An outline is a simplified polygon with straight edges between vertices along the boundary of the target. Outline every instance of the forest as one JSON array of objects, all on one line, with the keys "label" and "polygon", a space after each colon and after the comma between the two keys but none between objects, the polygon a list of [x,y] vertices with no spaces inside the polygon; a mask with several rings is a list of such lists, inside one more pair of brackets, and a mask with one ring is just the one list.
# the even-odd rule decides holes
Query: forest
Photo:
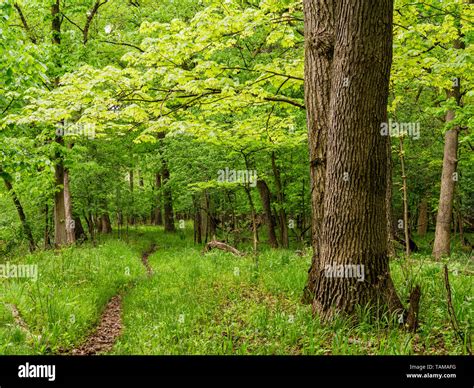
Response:
[{"label": "forest", "polygon": [[473,69],[474,2],[459,0],[0,0],[0,355],[360,355],[472,355],[474,207]]}]

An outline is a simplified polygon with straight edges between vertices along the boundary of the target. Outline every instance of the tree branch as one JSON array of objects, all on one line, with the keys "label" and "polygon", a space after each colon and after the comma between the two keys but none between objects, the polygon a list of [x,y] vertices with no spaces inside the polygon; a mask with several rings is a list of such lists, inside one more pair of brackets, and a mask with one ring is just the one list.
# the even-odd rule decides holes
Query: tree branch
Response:
[{"label": "tree branch", "polygon": [[14,5],[15,9],[16,9],[21,20],[23,26],[30,40],[33,44],[36,44],[37,43],[37,39],[36,38],[32,32],[22,11],[18,3],[15,2]]},{"label": "tree branch", "polygon": [[89,37],[89,32],[90,26],[92,22],[100,7],[108,2],[108,0],[104,0],[104,1],[97,0],[92,8],[88,13],[88,14],[85,25],[83,29],[83,45],[87,44]]}]

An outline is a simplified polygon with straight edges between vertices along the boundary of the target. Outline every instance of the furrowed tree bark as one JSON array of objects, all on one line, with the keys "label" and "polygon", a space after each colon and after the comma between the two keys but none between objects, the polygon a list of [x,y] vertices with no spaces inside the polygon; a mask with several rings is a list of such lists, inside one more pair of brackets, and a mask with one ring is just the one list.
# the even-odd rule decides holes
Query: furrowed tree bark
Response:
[{"label": "furrowed tree bark", "polygon": [[278,248],[278,244],[275,231],[275,224],[272,216],[271,205],[271,195],[270,191],[266,182],[262,180],[258,180],[257,185],[261,199],[265,217],[266,225],[267,223],[269,243],[272,248]]},{"label": "furrowed tree bark", "polygon": [[[326,321],[339,314],[355,315],[356,306],[373,307],[375,313],[404,311],[396,293],[390,275],[387,247],[386,193],[387,187],[387,137],[380,134],[381,123],[385,121],[392,52],[392,26],[393,0],[380,0],[374,3],[363,0],[341,0],[336,6],[336,35],[332,68],[332,80],[329,110],[329,127],[327,133],[326,171],[322,233],[319,243],[319,254],[316,271],[313,312]],[[333,266],[355,266],[363,271],[365,279],[361,281],[353,276],[337,277],[327,275],[326,269]]]},{"label": "furrowed tree bark", "polygon": [[324,195],[326,172],[326,159],[327,133],[329,125],[329,113],[335,33],[335,24],[336,2],[332,0],[304,0],[305,38],[305,102],[307,117],[310,164],[312,216],[311,238],[313,251],[312,264],[308,271],[308,280],[303,292],[302,302],[311,303],[313,298],[319,269],[320,244],[322,235],[322,226],[324,211]]}]

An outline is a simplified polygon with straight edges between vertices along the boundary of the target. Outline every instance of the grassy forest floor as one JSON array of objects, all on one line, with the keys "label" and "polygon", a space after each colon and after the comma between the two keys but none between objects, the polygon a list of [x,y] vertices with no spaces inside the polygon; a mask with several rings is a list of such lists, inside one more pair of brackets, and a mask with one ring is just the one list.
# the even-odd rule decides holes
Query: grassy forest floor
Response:
[{"label": "grassy forest floor", "polygon": [[[396,316],[372,322],[367,311],[361,310],[358,325],[341,318],[329,325],[322,325],[311,313],[311,307],[299,303],[311,258],[309,251],[262,249],[257,261],[250,255],[240,259],[218,250],[201,255],[202,247],[193,245],[191,235],[164,233],[160,227],[143,227],[131,231],[127,239],[118,240],[116,235],[101,238],[97,245],[87,244],[58,251],[45,251],[10,259],[10,263],[38,264],[39,277],[37,281],[17,279],[0,279],[0,354],[42,354],[75,353],[93,334],[97,326],[110,326],[103,314],[109,301],[117,294],[120,298],[120,311],[115,305],[115,314],[121,316],[110,347],[99,347],[99,353],[116,354],[303,354],[307,355],[406,354],[465,354],[465,346],[452,328],[447,308],[446,291],[443,279],[443,264],[448,262],[454,309],[466,339],[472,322],[473,283],[474,265],[469,253],[458,253],[442,262],[432,261],[429,255],[430,236],[419,242],[421,250],[407,261],[403,258],[392,259],[391,265],[394,281],[402,300],[406,302],[412,284],[421,284],[420,327],[415,335],[399,329]],[[462,251],[455,243],[455,252]],[[143,265],[149,264],[151,272]],[[95,338],[101,340],[101,332]]]}]

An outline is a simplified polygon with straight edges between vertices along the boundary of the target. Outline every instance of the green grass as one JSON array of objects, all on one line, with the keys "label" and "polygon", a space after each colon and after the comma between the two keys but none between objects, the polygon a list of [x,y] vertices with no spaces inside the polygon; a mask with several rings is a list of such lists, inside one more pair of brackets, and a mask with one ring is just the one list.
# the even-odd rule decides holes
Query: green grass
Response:
[{"label": "green grass", "polygon": [[[102,240],[98,247],[86,246],[67,249],[60,252],[41,252],[17,260],[39,265],[40,278],[37,282],[4,280],[0,285],[2,292],[0,302],[15,303],[33,333],[42,337],[30,337],[17,327],[8,309],[0,303],[0,354],[30,354],[53,353],[59,349],[79,343],[95,325],[106,303],[112,295],[124,289],[123,312],[124,329],[111,354],[306,354],[310,355],[343,354],[465,354],[465,348],[451,328],[446,305],[446,292],[443,280],[443,262],[434,262],[429,258],[428,245],[408,260],[400,258],[392,260],[391,264],[394,281],[400,296],[405,304],[412,284],[421,284],[420,329],[415,336],[400,329],[392,316],[373,323],[367,310],[360,308],[358,325],[341,317],[330,325],[323,325],[312,315],[310,306],[301,305],[300,300],[311,258],[310,253],[300,256],[291,250],[272,250],[262,247],[257,263],[251,255],[241,259],[217,250],[201,256],[201,247],[194,246],[188,234],[166,234],[156,227],[141,227],[131,232],[127,243],[108,238]],[[472,260],[464,253],[456,253],[448,261],[454,306],[465,336],[469,335],[472,322]],[[139,255],[155,242],[158,250],[148,258],[155,274],[147,278]]]},{"label": "green grass", "polygon": [[[94,248],[89,246],[65,249],[57,252],[49,251],[29,255],[14,262],[37,264],[39,276],[36,282],[29,279],[0,279],[0,354],[40,354],[54,352],[61,348],[67,348],[80,342],[97,321],[107,301],[120,290],[144,277],[145,273],[139,258],[139,253],[122,242],[110,240]],[[16,305],[33,336],[29,336],[15,325],[10,310],[6,308],[5,303]]]}]

